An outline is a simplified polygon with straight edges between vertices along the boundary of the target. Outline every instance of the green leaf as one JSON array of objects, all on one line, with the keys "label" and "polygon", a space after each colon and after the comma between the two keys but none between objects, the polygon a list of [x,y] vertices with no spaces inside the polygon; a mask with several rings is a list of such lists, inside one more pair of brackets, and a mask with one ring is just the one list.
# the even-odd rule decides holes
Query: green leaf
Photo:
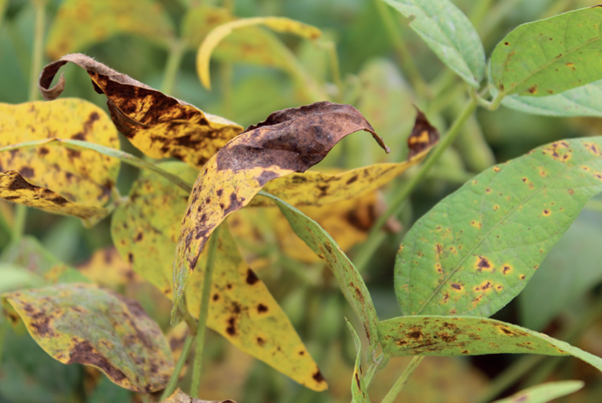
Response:
[{"label": "green leaf", "polygon": [[18,313],[34,340],[52,357],[65,364],[78,363],[99,368],[115,383],[127,389],[145,393],[157,391],[165,387],[174,368],[169,346],[158,325],[150,319],[137,302],[112,292],[104,290],[88,284],[68,284],[16,292],[2,295],[2,299],[5,310],[11,307]]},{"label": "green leaf", "polygon": [[370,345],[375,345],[377,341],[377,330],[378,318],[370,295],[363,279],[353,264],[336,243],[332,237],[320,227],[320,225],[289,204],[272,195],[262,192],[261,195],[272,199],[278,206],[297,235],[323,260],[328,264],[337,280],[344,295],[362,322],[365,331]]},{"label": "green leaf", "polygon": [[602,372],[602,358],[595,356],[567,343],[538,332],[500,321],[485,318],[469,317],[427,316],[404,316],[380,322],[378,328],[379,336],[384,352],[393,356],[423,355],[430,356],[454,356],[510,353],[517,354],[535,354],[557,356],[571,355],[585,361]]},{"label": "green leaf", "polygon": [[509,397],[499,400],[497,400],[493,403],[546,403],[557,398],[565,396],[575,392],[583,388],[585,382],[581,381],[560,381],[558,382],[550,382],[535,386],[517,393]]},{"label": "green leaf", "polygon": [[602,63],[601,40],[602,8],[597,6],[577,10],[546,19],[522,25],[516,28],[497,45],[491,57],[491,79],[502,95],[514,94],[536,96],[546,96],[560,93],[602,79],[602,71],[597,66]]},{"label": "green leaf", "polygon": [[485,55],[483,45],[474,27],[468,18],[450,0],[383,0],[411,20],[410,27],[419,34],[427,44],[445,64],[472,86],[478,88],[485,71]]},{"label": "green leaf", "polygon": [[28,288],[43,285],[43,280],[26,270],[6,263],[0,263],[0,293],[24,288]]},{"label": "green leaf", "polygon": [[351,384],[352,403],[371,403],[367,393],[367,388],[363,379],[361,365],[361,341],[355,330],[347,318],[345,318],[347,326],[352,336],[357,353],[355,363]]},{"label": "green leaf", "polygon": [[490,316],[512,300],[526,285],[547,254],[579,214],[588,199],[602,190],[602,139],[597,137],[561,141],[538,148],[524,156],[485,171],[441,202],[415,224],[405,237],[398,253],[395,268],[395,287],[399,304],[404,313],[410,315],[424,314]]}]

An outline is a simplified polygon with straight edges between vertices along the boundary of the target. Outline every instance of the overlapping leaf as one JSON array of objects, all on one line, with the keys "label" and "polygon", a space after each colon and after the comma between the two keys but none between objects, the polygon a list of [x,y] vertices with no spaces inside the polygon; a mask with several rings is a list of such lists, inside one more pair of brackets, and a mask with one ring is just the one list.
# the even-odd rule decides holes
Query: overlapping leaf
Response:
[{"label": "overlapping leaf", "polygon": [[430,316],[404,316],[380,322],[378,326],[379,335],[383,351],[394,356],[420,355],[435,356],[453,356],[509,353],[536,354],[556,356],[562,356],[571,355],[585,361],[602,372],[602,358],[595,356],[569,344],[538,332],[500,321],[484,318],[466,317]]},{"label": "overlapping leaf", "polygon": [[77,267],[80,273],[95,283],[107,288],[114,289],[130,284],[141,282],[142,280],[139,274],[133,271],[131,264],[124,261],[119,254],[116,248],[112,247],[107,247],[94,252],[90,259]]},{"label": "overlapping leaf", "polygon": [[368,130],[383,148],[388,149],[359,111],[351,106],[322,102],[305,106],[287,109],[273,113],[265,121],[250,127],[211,158],[197,178],[180,231],[174,271],[174,302],[176,307],[182,296],[205,243],[217,225],[233,212],[247,205],[268,181],[296,172],[303,172],[323,159],[326,155],[343,137],[360,130]]},{"label": "overlapping leaf", "polygon": [[[326,389],[326,383],[290,322],[261,280],[250,270],[240,255],[234,241],[225,227],[221,229],[215,265],[207,325],[221,334],[240,349],[262,360],[298,382],[316,390]],[[172,275],[173,259],[182,217],[187,206],[187,194],[172,183],[149,172],[143,172],[142,177],[133,185],[128,202],[116,208],[112,224],[112,234],[115,245],[125,260],[130,262],[135,270],[165,293],[168,297],[173,298],[172,287]],[[192,279],[187,297],[188,308],[194,316],[198,317],[206,254],[202,254]],[[166,162],[158,165],[186,180],[192,181],[197,171],[179,162]]]},{"label": "overlapping leaf", "polygon": [[439,204],[417,222],[404,239],[396,260],[395,273],[395,287],[398,300],[403,312],[408,315],[429,314],[489,316],[504,306],[522,290],[546,255],[578,215],[588,199],[602,190],[602,141],[598,137],[562,141],[541,147],[524,156],[483,172]]},{"label": "overlapping leaf", "polygon": [[[5,171],[2,175],[2,197],[15,202],[25,204],[56,213],[75,215],[91,223],[105,216],[107,212],[102,206],[108,202],[111,190],[115,184],[119,169],[119,161],[110,158],[89,150],[76,150],[42,145],[37,148],[20,148],[0,153],[0,171]],[[102,109],[86,101],[77,99],[66,99],[53,102],[33,102],[16,105],[0,104],[0,148],[6,148],[13,144],[49,140],[59,137],[70,140],[86,140],[106,147],[119,148],[119,142],[115,128]]]},{"label": "overlapping leaf", "polygon": [[152,392],[164,388],[173,370],[173,364],[169,347],[158,325],[149,318],[137,302],[92,285],[80,284],[69,284],[16,292],[2,295],[5,309],[14,309],[20,316],[34,340],[49,354],[64,364],[78,363],[99,368],[114,382],[125,388],[139,392]]},{"label": "overlapping leaf", "polygon": [[485,68],[485,55],[483,45],[474,27],[468,18],[450,0],[382,0],[396,9],[408,18],[411,18],[410,27],[415,30],[445,64],[471,85],[478,88],[480,81],[483,77]]},{"label": "overlapping leaf", "polygon": [[602,79],[602,72],[596,66],[602,62],[602,37],[600,29],[602,22],[602,8],[595,6],[569,12],[553,17],[519,26],[507,35],[496,47],[491,57],[491,78],[496,88],[504,95],[516,94],[542,97],[555,94],[591,83]]},{"label": "overlapping leaf", "polygon": [[153,158],[174,157],[199,168],[220,148],[242,131],[241,127],[223,118],[208,114],[187,103],[168,96],[123,74],[119,73],[83,54],[70,54],[46,66],[40,76],[39,85],[45,99],[51,100],[57,98],[63,91],[66,82],[62,76],[54,87],[50,87],[53,79],[60,68],[68,62],[74,63],[89,73],[96,91],[105,95],[111,116],[118,129],[138,148],[147,155]]},{"label": "overlapping leaf", "polygon": [[559,382],[551,382],[535,386],[517,393],[509,397],[493,402],[494,403],[547,403],[553,400],[573,393],[583,388],[585,382],[579,381],[561,381]]},{"label": "overlapping leaf", "polygon": [[178,388],[170,397],[160,403],[236,403],[232,400],[218,401],[209,401],[192,398],[184,393]]},{"label": "overlapping leaf", "polygon": [[165,47],[169,46],[169,41],[175,38],[174,28],[172,23],[159,2],[151,0],[106,0],[102,1],[84,0],[66,0],[61,5],[48,34],[46,49],[47,54],[55,60],[68,53],[85,50],[89,46],[120,34],[135,34],[149,39]]},{"label": "overlapping leaf", "polygon": [[371,403],[367,393],[367,388],[364,382],[361,366],[361,342],[351,323],[346,319],[347,326],[352,335],[356,351],[356,358],[352,378],[351,385],[352,403]]}]

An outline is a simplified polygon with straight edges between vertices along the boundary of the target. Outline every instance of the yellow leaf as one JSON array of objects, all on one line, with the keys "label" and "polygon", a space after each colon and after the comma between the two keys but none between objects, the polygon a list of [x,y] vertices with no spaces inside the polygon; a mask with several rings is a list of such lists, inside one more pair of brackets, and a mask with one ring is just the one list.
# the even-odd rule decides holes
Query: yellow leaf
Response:
[{"label": "yellow leaf", "polygon": [[131,265],[123,260],[114,246],[105,248],[99,249],[91,256],[89,260],[77,267],[80,273],[97,284],[107,288],[116,289],[122,286],[141,282],[142,280],[139,274],[133,271]]},{"label": "yellow leaf", "polygon": [[203,85],[209,89],[211,88],[209,74],[209,63],[212,51],[219,43],[224,38],[238,28],[260,25],[268,27],[278,32],[286,32],[293,33],[302,37],[313,40],[321,37],[321,31],[315,27],[293,20],[282,17],[257,17],[251,18],[241,19],[223,24],[211,31],[205,38],[197,54],[197,71]]},{"label": "yellow leaf", "polygon": [[49,32],[46,47],[47,54],[55,60],[64,54],[87,49],[91,45],[108,39],[116,35],[129,33],[144,37],[166,47],[175,36],[173,24],[159,2],[150,0],[65,0],[60,7]]},{"label": "yellow leaf", "polygon": [[205,113],[192,105],[164,94],[126,75],[119,73],[83,54],[70,54],[46,66],[40,75],[39,86],[45,99],[50,100],[57,98],[64,89],[65,81],[62,76],[54,87],[50,88],[53,79],[60,68],[68,62],[72,62],[87,71],[91,78],[96,91],[106,95],[108,107],[115,125],[134,145],[147,155],[153,158],[175,157],[193,166],[200,168],[219,149],[243,130],[240,126],[223,118]]}]

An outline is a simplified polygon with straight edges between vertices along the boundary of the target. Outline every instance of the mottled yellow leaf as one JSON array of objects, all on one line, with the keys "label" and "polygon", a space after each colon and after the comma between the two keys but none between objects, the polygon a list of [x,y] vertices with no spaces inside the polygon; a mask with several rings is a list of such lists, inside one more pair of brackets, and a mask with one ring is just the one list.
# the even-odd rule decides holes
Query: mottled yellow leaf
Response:
[{"label": "mottled yellow leaf", "polygon": [[184,393],[178,388],[168,399],[162,401],[161,403],[237,403],[231,400],[217,401],[209,401],[192,398]]},{"label": "mottled yellow leaf", "polygon": [[69,54],[43,68],[39,81],[39,86],[44,98],[49,100],[56,99],[64,89],[65,81],[62,76],[54,87],[50,88],[53,79],[60,68],[68,62],[74,63],[88,72],[92,80],[95,90],[107,96],[107,104],[113,121],[117,127],[134,145],[147,155],[153,158],[175,157],[193,166],[201,168],[214,153],[242,131],[242,127],[223,118],[205,113],[192,105],[169,96],[110,68],[83,54]]},{"label": "mottled yellow leaf", "polygon": [[211,88],[209,73],[209,64],[212,51],[218,45],[221,40],[227,36],[237,28],[261,25],[268,27],[278,32],[287,32],[295,34],[308,39],[318,39],[321,35],[321,31],[315,27],[284,17],[257,17],[241,19],[223,24],[212,30],[205,38],[197,54],[197,71],[203,85],[207,88]]},{"label": "mottled yellow leaf", "polygon": [[150,319],[137,302],[110,291],[103,290],[91,284],[67,284],[16,292],[2,295],[3,306],[7,307],[11,306],[20,316],[34,340],[52,357],[65,364],[78,363],[99,368],[114,382],[120,386],[134,391],[147,393],[160,390],[165,387],[173,369],[173,363],[169,347],[158,325]]},{"label": "mottled yellow leaf", "polygon": [[83,50],[92,45],[120,34],[133,34],[147,38],[165,47],[169,46],[171,40],[175,38],[173,23],[158,1],[148,0],[64,0],[59,9],[48,34],[48,39],[46,45],[46,52],[54,60],[65,54]]},{"label": "mottled yellow leaf", "polygon": [[115,247],[107,247],[94,252],[90,259],[77,267],[80,273],[97,284],[111,289],[115,289],[130,284],[141,282],[143,280],[138,273],[134,272],[131,265],[123,260]]},{"label": "mottled yellow leaf", "polygon": [[[221,334],[240,349],[267,363],[296,381],[314,390],[323,390],[327,386],[314,362],[287,317],[265,286],[243,260],[230,233],[224,228],[220,233],[207,322],[208,326]],[[187,194],[172,183],[149,172],[144,172],[133,186],[128,201],[116,209],[112,224],[112,234],[115,245],[124,259],[131,262],[134,270],[163,291],[168,297],[172,298],[172,267],[181,221],[187,206]],[[192,315],[197,317],[200,310],[200,301],[206,254],[200,256],[186,299]],[[166,162],[158,166],[187,180],[192,180],[197,171],[179,162]]]}]

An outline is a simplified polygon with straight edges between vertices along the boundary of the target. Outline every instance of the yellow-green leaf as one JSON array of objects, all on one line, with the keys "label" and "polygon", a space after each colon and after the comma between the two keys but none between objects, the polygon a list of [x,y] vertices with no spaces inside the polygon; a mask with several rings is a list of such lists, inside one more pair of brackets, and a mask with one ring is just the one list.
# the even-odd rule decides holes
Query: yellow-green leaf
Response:
[{"label": "yellow-green leaf", "polygon": [[20,316],[34,340],[52,357],[65,364],[78,363],[99,368],[115,383],[127,389],[147,393],[157,391],[165,387],[174,368],[169,347],[158,325],[148,317],[138,303],[115,293],[87,284],[69,284],[4,294],[2,298],[4,307],[11,306]]},{"label": "yellow-green leaf", "polygon": [[279,32],[287,32],[295,34],[308,39],[318,39],[321,35],[321,31],[315,27],[284,17],[256,17],[252,18],[241,19],[223,24],[212,30],[205,38],[197,54],[197,71],[203,85],[207,88],[211,88],[209,73],[209,64],[212,51],[219,43],[224,38],[236,29],[243,27],[262,25]]},{"label": "yellow-green leaf", "polygon": [[175,38],[174,27],[168,15],[161,6],[160,2],[151,0],[64,0],[59,9],[48,34],[48,39],[46,45],[46,52],[54,60],[65,54],[85,50],[90,46],[120,34],[133,34],[147,38],[167,48],[171,40]]},{"label": "yellow-green leaf", "polygon": [[367,393],[367,388],[364,382],[362,369],[361,366],[361,342],[355,330],[349,321],[345,318],[347,326],[352,336],[356,351],[356,358],[352,378],[351,385],[352,403],[371,403]]},{"label": "yellow-green leaf", "polygon": [[547,403],[557,398],[565,396],[582,389],[585,384],[583,381],[561,381],[559,382],[552,382],[546,383],[529,388],[506,398],[492,402],[495,403]]},{"label": "yellow-green leaf", "polygon": [[178,388],[170,397],[160,403],[237,403],[231,400],[219,401],[209,401],[192,398],[184,393]]},{"label": "yellow-green leaf", "polygon": [[[213,279],[207,325],[221,334],[237,347],[265,362],[300,383],[315,390],[324,390],[326,386],[314,362],[285,314],[264,285],[248,267],[242,258],[227,228],[222,228],[216,258],[216,266]],[[181,219],[186,210],[188,196],[184,191],[169,181],[150,172],[143,172],[132,188],[128,201],[116,209],[112,223],[112,234],[115,245],[125,260],[130,262],[135,270],[165,293],[168,297],[172,298],[172,278],[173,258],[176,248]],[[189,309],[194,316],[198,317],[206,254],[202,254],[192,278],[187,298]],[[160,167],[191,182],[197,171],[179,162],[159,163]]]},{"label": "yellow-green leaf", "polygon": [[175,157],[195,167],[202,167],[215,152],[244,129],[240,126],[223,118],[205,113],[192,105],[164,94],[126,75],[119,73],[83,54],[69,54],[43,68],[39,81],[39,86],[45,99],[49,100],[56,99],[64,89],[65,81],[62,76],[54,87],[50,88],[53,79],[60,68],[68,62],[72,62],[87,71],[91,78],[96,91],[106,95],[108,107],[115,125],[134,145],[147,155],[153,158]]}]

